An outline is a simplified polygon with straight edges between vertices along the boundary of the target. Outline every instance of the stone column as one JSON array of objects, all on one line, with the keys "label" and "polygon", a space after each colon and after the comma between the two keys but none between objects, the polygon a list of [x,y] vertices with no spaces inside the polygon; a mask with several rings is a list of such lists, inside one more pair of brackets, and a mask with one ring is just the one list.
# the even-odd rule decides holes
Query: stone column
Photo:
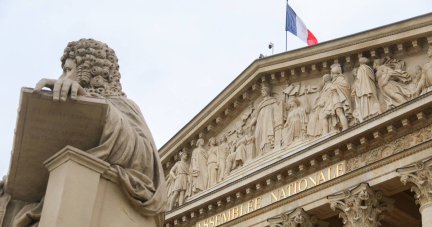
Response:
[{"label": "stone column", "polygon": [[74,147],[67,146],[43,163],[50,173],[39,227],[90,227],[91,221],[99,183],[100,175],[108,169],[110,165],[108,163],[98,159]]},{"label": "stone column", "polygon": [[314,215],[309,215],[305,212],[303,208],[296,208],[295,210],[290,213],[286,214],[282,214],[280,217],[267,219],[267,220],[270,225],[270,227],[283,227],[287,226],[304,227],[314,227],[312,226],[321,227],[325,227],[329,226],[329,223],[316,219],[318,218]]},{"label": "stone column", "polygon": [[328,196],[327,198],[330,202],[331,208],[334,212],[336,209],[340,211],[339,217],[343,219],[343,223],[345,227],[377,227],[381,225],[380,221],[383,217],[382,213],[390,211],[393,209],[394,200],[383,196],[381,191],[374,192],[368,183],[363,183],[351,190],[346,190],[341,194]]},{"label": "stone column", "polygon": [[422,216],[422,227],[432,227],[432,159],[427,160],[429,161],[421,162],[421,161],[412,166],[395,170],[401,175],[401,181],[405,186],[407,182],[408,183],[412,184],[411,191],[415,191],[415,196],[416,204],[420,204],[420,212]]}]

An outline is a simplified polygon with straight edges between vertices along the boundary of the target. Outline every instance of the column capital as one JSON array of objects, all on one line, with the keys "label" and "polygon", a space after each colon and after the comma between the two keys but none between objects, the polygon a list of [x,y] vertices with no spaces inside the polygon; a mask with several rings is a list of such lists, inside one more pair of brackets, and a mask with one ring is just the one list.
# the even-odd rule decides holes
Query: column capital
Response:
[{"label": "column capital", "polygon": [[382,213],[391,211],[394,206],[394,200],[383,196],[381,191],[375,191],[366,183],[362,183],[352,190],[346,190],[341,194],[327,196],[332,210],[336,212],[336,209],[340,211],[339,217],[342,218],[345,226],[355,226],[376,227],[380,225],[380,221],[383,218]]},{"label": "column capital", "polygon": [[280,217],[267,219],[267,220],[271,227],[293,226],[300,227],[308,227],[312,226],[321,227],[325,227],[329,226],[329,223],[316,219],[318,218],[314,215],[310,215],[305,212],[304,209],[299,207],[294,210],[290,213],[286,214],[282,214]]},{"label": "column capital", "polygon": [[397,169],[396,172],[400,174],[401,181],[405,186],[408,182],[412,185],[411,190],[415,192],[416,204],[423,206],[427,204],[432,204],[432,158],[424,162],[421,161],[412,166]]}]

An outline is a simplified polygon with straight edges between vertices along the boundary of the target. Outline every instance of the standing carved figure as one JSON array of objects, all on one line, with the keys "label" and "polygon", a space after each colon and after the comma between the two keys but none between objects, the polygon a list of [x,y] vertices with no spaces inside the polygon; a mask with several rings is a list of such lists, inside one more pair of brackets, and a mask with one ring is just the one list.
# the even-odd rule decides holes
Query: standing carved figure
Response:
[{"label": "standing carved figure", "polygon": [[387,58],[383,59],[376,59],[374,62],[374,70],[376,70],[376,77],[381,94],[382,97],[385,102],[387,110],[393,108],[409,100],[412,96],[412,92],[409,88],[407,84],[412,81],[410,75],[406,72],[402,70],[404,66],[404,62],[400,60],[390,59]]},{"label": "standing carved figure", "polygon": [[246,162],[250,161],[251,160],[256,157],[255,148],[256,148],[255,143],[255,138],[253,134],[253,127],[248,129],[247,130],[247,134],[245,135],[246,143],[246,151],[247,149],[246,156]]},{"label": "standing carved figure", "polygon": [[304,97],[306,105],[306,108],[304,108],[300,105],[300,101],[294,96],[290,98],[289,105],[287,120],[284,126],[282,133],[283,138],[284,146],[290,146],[293,142],[305,139],[306,137],[306,129],[308,121],[308,117],[307,115],[310,111],[309,102],[306,94]]},{"label": "standing carved figure", "polygon": [[236,167],[242,167],[243,165],[246,161],[247,157],[246,142],[247,144],[246,138],[244,134],[243,129],[241,125],[240,124],[237,128],[237,138],[234,143],[236,151],[235,150],[236,155],[235,159],[236,165]]},{"label": "standing carved figure", "polygon": [[429,45],[427,54],[428,54],[429,59],[430,59],[428,63],[425,64],[422,68],[421,77],[415,90],[415,96],[418,96],[419,94],[423,94],[428,92],[432,90],[432,45]]},{"label": "standing carved figure", "polygon": [[321,119],[327,116],[326,115],[325,110],[331,110],[331,104],[330,100],[332,93],[332,77],[328,74],[324,74],[322,82],[318,86],[319,94],[316,99],[309,117],[309,121],[307,127],[307,135],[313,137],[318,137],[324,134],[324,131],[330,132],[334,130],[333,124],[331,122],[327,124],[327,130],[324,130],[324,125]]},{"label": "standing carved figure", "polygon": [[204,148],[204,139],[201,138],[197,140],[196,146],[197,146],[193,151],[191,159],[190,172],[192,181],[190,186],[192,195],[204,190],[207,189],[208,183],[208,173],[207,162],[209,157],[207,152]]},{"label": "standing carved figure", "polygon": [[218,148],[216,145],[216,139],[213,137],[212,136],[209,140],[210,149],[208,151],[208,159],[207,163],[208,171],[208,187],[210,187],[216,184],[218,179],[218,175],[217,177],[218,171],[218,163],[217,165],[218,159]]},{"label": "standing carved figure", "polygon": [[226,163],[226,167],[225,176],[228,176],[231,172],[233,170],[240,166],[242,166],[246,159],[246,148],[245,146],[246,142],[245,138],[243,134],[242,124],[238,123],[236,128],[237,138],[233,141],[230,142],[230,153],[227,158]]},{"label": "standing carved figure", "polygon": [[368,119],[381,113],[381,106],[378,99],[377,91],[375,81],[375,75],[373,69],[367,65],[369,62],[368,58],[363,57],[359,59],[360,66],[357,70],[353,70],[353,74],[355,78],[352,88],[352,96],[354,99],[356,106],[353,115],[360,123]]},{"label": "standing carved figure", "polygon": [[220,143],[218,147],[218,182],[220,182],[224,179],[226,168],[226,164],[227,158],[230,152],[230,148],[228,144],[227,143],[227,138],[226,134],[222,134],[220,139]]},{"label": "standing carved figure", "polygon": [[339,122],[342,130],[346,130],[348,127],[348,119],[352,117],[351,108],[350,96],[351,92],[350,85],[347,79],[343,74],[342,68],[340,64],[332,64],[331,68],[332,86],[328,87],[331,89],[331,95],[329,100],[325,102],[329,102],[326,109],[321,115],[321,121],[323,125],[323,130],[325,134],[329,133],[329,123],[331,122],[335,128]]},{"label": "standing carved figure", "polygon": [[271,150],[274,146],[274,138],[275,134],[274,125],[274,109],[277,104],[277,99],[270,96],[271,89],[268,85],[264,84],[263,85],[261,92],[263,99],[257,108],[257,114],[251,121],[250,127],[255,126],[255,137],[257,157],[258,156],[262,155]]},{"label": "standing carved figure", "polygon": [[174,206],[178,199],[178,206],[180,206],[184,203],[185,199],[185,193],[187,189],[188,178],[189,172],[189,166],[187,162],[187,153],[185,152],[181,152],[180,154],[180,158],[181,160],[176,163],[172,168],[170,171],[169,176],[174,182],[172,188],[171,197],[169,203],[169,209],[171,210]]}]

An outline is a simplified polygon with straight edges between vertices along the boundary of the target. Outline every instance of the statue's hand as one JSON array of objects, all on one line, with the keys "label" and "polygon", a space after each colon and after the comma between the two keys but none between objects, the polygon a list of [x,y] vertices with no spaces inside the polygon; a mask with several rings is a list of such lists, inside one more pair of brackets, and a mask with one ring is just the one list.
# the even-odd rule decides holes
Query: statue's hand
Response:
[{"label": "statue's hand", "polygon": [[37,93],[36,94],[40,92],[42,88],[46,87],[50,88],[53,92],[53,99],[54,101],[58,101],[65,102],[69,91],[71,92],[71,98],[72,100],[76,100],[77,95],[87,95],[87,93],[81,86],[77,81],[74,81],[70,79],[66,78],[64,79],[62,78],[57,80],[53,79],[42,79],[37,83],[33,92],[33,93]]}]

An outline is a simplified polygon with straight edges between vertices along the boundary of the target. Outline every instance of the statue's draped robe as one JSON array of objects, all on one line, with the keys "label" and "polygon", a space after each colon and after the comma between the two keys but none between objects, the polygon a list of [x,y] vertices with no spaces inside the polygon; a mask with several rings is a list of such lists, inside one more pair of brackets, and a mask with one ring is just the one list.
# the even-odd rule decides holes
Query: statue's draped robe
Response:
[{"label": "statue's draped robe", "polygon": [[[105,97],[109,106],[107,116],[106,123],[101,136],[100,145],[87,151],[90,154],[109,163],[117,170],[119,177],[120,187],[126,197],[129,201],[139,213],[145,216],[150,216],[163,215],[166,209],[167,197],[166,185],[159,155],[150,131],[138,106],[132,101],[124,97],[115,97]],[[13,227],[38,226],[33,224],[29,220],[39,221],[41,206],[35,206],[31,204],[23,208],[24,212],[20,212],[15,218]],[[28,206],[33,206],[33,208],[28,210]]]},{"label": "statue's draped robe", "polygon": [[[309,116],[309,121],[307,127],[307,134],[310,136],[317,137],[322,135],[324,131],[324,126],[321,121],[321,117],[327,108],[328,110],[330,105],[331,106],[330,100],[332,93],[331,89],[329,88],[332,86],[331,82],[325,83],[321,91],[318,96],[315,100],[315,103]],[[333,126],[329,122],[329,132],[333,131],[334,130]]]},{"label": "statue's draped robe", "polygon": [[[192,182],[190,186],[191,188],[190,193],[196,193],[200,191],[206,190],[208,185],[208,169],[207,167],[208,155],[207,151],[202,148],[198,147],[197,146],[192,153],[191,159],[190,172],[192,180],[190,181]],[[189,195],[190,196],[193,194]]]},{"label": "statue's draped robe", "polygon": [[187,162],[182,161],[178,161],[173,167],[172,172],[174,169],[174,174],[178,177],[174,180],[174,184],[172,190],[175,191],[186,191],[187,189],[187,178],[189,174],[189,166]]},{"label": "statue's draped robe", "polygon": [[375,82],[375,75],[373,69],[367,65],[363,64],[359,68],[357,72],[357,80],[353,83],[352,92],[354,94],[354,98],[356,106],[356,108],[353,114],[360,122],[364,122],[363,121],[381,113],[381,108],[380,104],[378,100],[376,87]]},{"label": "statue's draped robe", "polygon": [[214,146],[215,147],[211,147],[208,151],[208,159],[207,163],[208,169],[208,187],[210,187],[214,185],[218,182],[217,176],[218,172],[217,168],[218,156],[218,147]]},{"label": "statue's draped robe", "polygon": [[348,120],[352,118],[352,114],[350,98],[351,93],[350,84],[349,85],[347,78],[342,74],[338,74],[340,75],[335,76],[332,81],[332,85],[335,90],[333,91],[329,101],[331,104],[327,109],[332,119],[331,121],[334,127],[340,121],[337,115],[336,114],[336,109],[339,108],[343,108],[345,116],[346,116]]},{"label": "statue's draped robe", "polygon": [[381,96],[385,102],[387,109],[393,108],[409,100],[412,95],[412,91],[407,84],[411,81],[410,75],[406,72],[399,69],[398,70],[394,70],[390,67],[386,65],[381,65],[378,69],[376,74],[378,82],[378,86],[381,92]]},{"label": "statue's draped robe", "polygon": [[303,107],[300,106],[293,109],[288,113],[287,122],[283,130],[282,131],[284,146],[288,146],[297,139],[301,139],[306,131],[306,128],[308,121],[307,113]]},{"label": "statue's draped robe", "polygon": [[274,127],[274,108],[277,102],[276,98],[270,97],[265,97],[263,101],[259,105],[257,109],[258,114],[255,129],[255,133],[256,151],[258,155],[263,155],[265,152],[270,150],[271,143],[273,142],[275,132]]},{"label": "statue's draped robe", "polygon": [[432,61],[430,61],[423,66],[422,70],[421,77],[418,83],[418,86],[421,86],[421,94],[424,94],[428,92],[432,91]]},{"label": "statue's draped robe", "polygon": [[235,154],[236,152],[235,161],[240,161],[245,164],[247,156],[246,143],[247,143],[246,138],[244,135],[242,135],[236,139],[235,143],[236,149]]},{"label": "statue's draped robe", "polygon": [[226,164],[227,158],[229,154],[230,149],[228,144],[225,142],[218,146],[218,150],[219,154],[218,159],[218,167],[219,165],[218,172],[218,182],[222,181],[225,175],[226,168]]}]

